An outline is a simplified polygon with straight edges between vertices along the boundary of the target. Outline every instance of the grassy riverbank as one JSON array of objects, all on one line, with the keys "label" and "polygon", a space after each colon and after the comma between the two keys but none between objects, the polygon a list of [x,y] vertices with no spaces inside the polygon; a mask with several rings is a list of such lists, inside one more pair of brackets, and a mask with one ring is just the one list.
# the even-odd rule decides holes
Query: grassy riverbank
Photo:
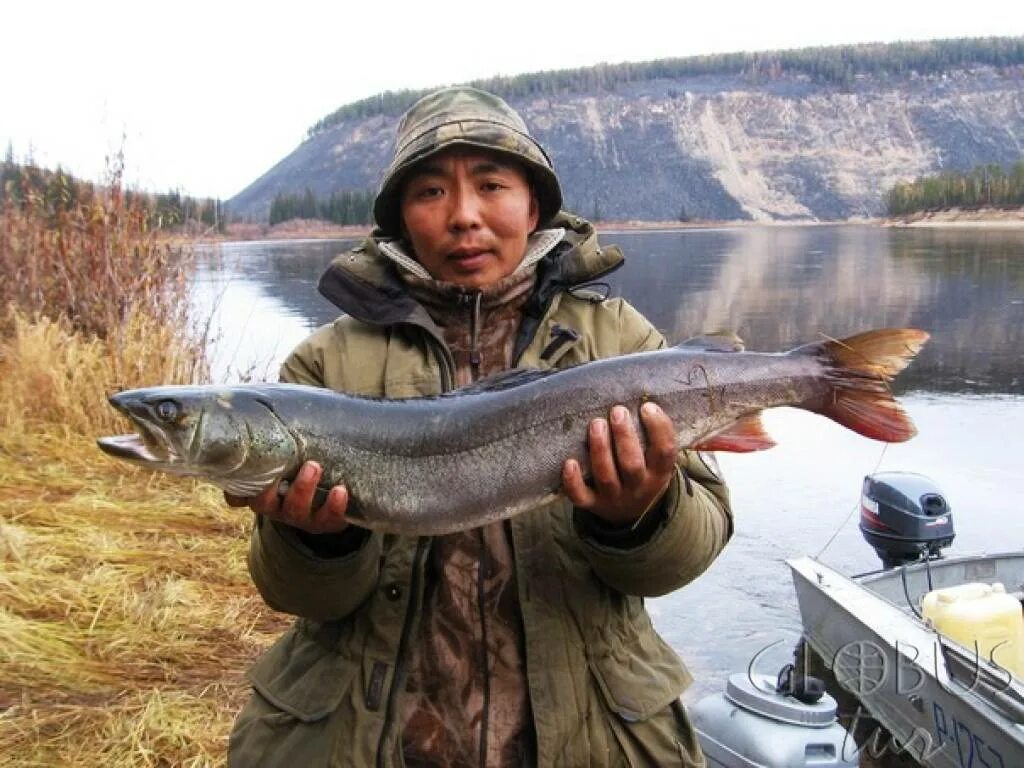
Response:
[{"label": "grassy riverbank", "polygon": [[218,491],[201,484],[155,476],[110,460],[95,447],[95,436],[125,431],[125,425],[104,400],[109,391],[146,384],[204,380],[204,339],[185,313],[185,282],[190,266],[188,248],[159,241],[115,188],[69,208],[56,211],[38,199],[0,206],[0,264],[7,279],[0,290],[0,503],[0,764],[18,766],[201,766],[223,764],[228,728],[246,693],[242,672],[284,625],[284,619],[265,608],[244,571],[249,516],[225,507]]}]

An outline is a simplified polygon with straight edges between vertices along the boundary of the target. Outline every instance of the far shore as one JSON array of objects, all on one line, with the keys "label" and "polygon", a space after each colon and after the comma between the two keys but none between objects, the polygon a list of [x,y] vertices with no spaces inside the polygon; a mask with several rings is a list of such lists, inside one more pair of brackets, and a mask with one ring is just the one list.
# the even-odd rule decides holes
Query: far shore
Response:
[{"label": "far shore", "polygon": [[979,209],[973,210],[953,208],[946,210],[923,212],[905,217],[882,220],[883,226],[913,228],[973,228],[996,229],[1024,229],[1024,208],[1012,209]]},{"label": "far shore", "polygon": [[[637,220],[619,220],[594,222],[598,231],[606,234],[655,231],[682,231],[692,229],[757,227],[762,226],[802,226],[859,225],[898,228],[933,228],[1024,229],[1024,208],[963,210],[955,209],[923,212],[901,217],[858,217],[842,220],[795,219],[765,221],[745,220],[649,221]],[[200,236],[199,242],[224,242],[270,240],[329,239],[355,239],[367,236],[371,229],[366,226],[343,226],[320,220],[294,220],[271,226],[256,223],[238,222],[229,224],[223,234]]]}]

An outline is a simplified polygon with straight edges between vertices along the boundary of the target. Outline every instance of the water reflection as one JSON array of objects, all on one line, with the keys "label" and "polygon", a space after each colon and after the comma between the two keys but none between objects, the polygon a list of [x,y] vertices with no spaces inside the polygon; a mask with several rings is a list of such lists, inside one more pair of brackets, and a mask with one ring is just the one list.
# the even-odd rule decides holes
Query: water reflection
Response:
[{"label": "water reflection", "polygon": [[309,241],[296,243],[255,243],[227,244],[202,250],[192,292],[192,300],[197,318],[209,319],[212,342],[211,357],[212,379],[219,382],[246,380],[276,380],[278,366],[290,350],[316,327],[337,315],[337,311],[316,293],[316,281],[340,244]]},{"label": "water reflection", "polygon": [[737,331],[753,349],[781,350],[825,335],[839,337],[874,327],[911,326],[929,330],[934,338],[900,382],[901,388],[935,391],[1023,392],[1024,352],[1024,234],[1010,231],[889,230],[870,227],[825,227],[751,228],[667,234],[627,234],[614,237],[629,254],[627,267],[611,277],[616,291],[627,297],[672,339],[678,340],[702,331],[725,329]]},{"label": "water reflection", "polygon": [[[606,235],[604,241],[619,243],[627,253],[627,266],[609,278],[613,293],[627,297],[673,341],[704,331],[726,329],[738,332],[752,349],[780,350],[825,336],[839,337],[870,328],[899,325],[926,328],[934,337],[912,368],[898,380],[902,389],[956,392],[1023,393],[1024,385],[1024,232],[1004,230],[894,230],[863,226],[828,226],[820,227],[759,227]],[[347,243],[336,241],[243,244],[222,249],[206,279],[248,284],[274,301],[282,317],[300,320],[305,329],[333,320],[338,311],[315,292],[316,281],[326,265]]]}]

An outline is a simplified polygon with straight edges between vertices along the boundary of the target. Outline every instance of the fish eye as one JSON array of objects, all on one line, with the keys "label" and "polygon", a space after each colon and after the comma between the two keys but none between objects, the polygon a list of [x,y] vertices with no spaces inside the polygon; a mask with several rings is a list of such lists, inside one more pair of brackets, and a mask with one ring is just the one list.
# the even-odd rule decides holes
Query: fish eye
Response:
[{"label": "fish eye", "polygon": [[174,400],[162,400],[155,407],[155,411],[157,415],[161,420],[169,422],[174,421],[180,415],[180,406]]}]

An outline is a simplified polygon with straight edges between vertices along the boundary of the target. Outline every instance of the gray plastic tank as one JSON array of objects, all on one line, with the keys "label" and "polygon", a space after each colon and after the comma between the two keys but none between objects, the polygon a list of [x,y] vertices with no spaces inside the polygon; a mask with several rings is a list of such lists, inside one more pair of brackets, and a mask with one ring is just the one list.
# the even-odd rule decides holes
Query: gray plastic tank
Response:
[{"label": "gray plastic tank", "polygon": [[725,693],[706,696],[692,708],[691,712],[709,768],[857,768],[859,762],[855,742],[836,720],[836,701],[827,693],[815,704],[806,704],[790,696],[775,692],[775,679],[761,675],[734,674],[729,677]]}]

